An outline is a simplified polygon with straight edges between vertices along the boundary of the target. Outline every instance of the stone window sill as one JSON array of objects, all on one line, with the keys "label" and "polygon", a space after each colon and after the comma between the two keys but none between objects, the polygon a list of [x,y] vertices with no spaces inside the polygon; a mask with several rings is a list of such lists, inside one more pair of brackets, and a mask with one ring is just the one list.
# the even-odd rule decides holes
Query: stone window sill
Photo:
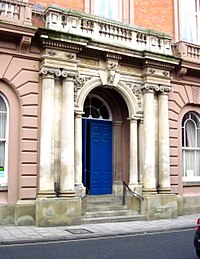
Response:
[{"label": "stone window sill", "polygon": [[8,186],[1,186],[0,184],[0,192],[4,191],[8,191]]},{"label": "stone window sill", "polygon": [[184,183],[183,181],[183,186],[200,186],[200,182],[198,180],[197,182],[193,181],[188,181],[190,182],[185,181]]}]

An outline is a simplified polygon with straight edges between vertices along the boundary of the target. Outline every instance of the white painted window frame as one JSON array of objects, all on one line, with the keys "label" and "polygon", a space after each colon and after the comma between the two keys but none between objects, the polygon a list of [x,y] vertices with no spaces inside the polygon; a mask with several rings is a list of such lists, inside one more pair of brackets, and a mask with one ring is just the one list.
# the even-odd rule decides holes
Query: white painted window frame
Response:
[{"label": "white painted window frame", "polygon": [[[198,146],[198,144],[197,139],[198,141],[197,135],[200,134],[200,117],[194,112],[189,112],[185,114],[189,114],[189,118],[185,120],[184,125],[182,125],[182,138],[184,138],[184,142],[187,142],[185,141],[186,137],[186,132],[185,127],[187,122],[190,121],[195,125],[195,132],[196,136],[194,140],[195,140],[195,146],[191,147],[188,147],[184,146],[184,143],[182,143],[182,153],[183,169],[182,173],[183,172],[182,176],[183,182],[199,182],[200,180],[200,171],[198,174],[198,167],[200,170],[200,165],[199,167],[197,163],[199,163],[200,162],[198,158],[197,160],[197,152],[200,153],[200,146]],[[192,172],[186,172],[186,154],[187,151],[191,151],[194,152],[194,172],[191,171],[193,170],[187,170]],[[199,125],[197,125],[195,121],[191,119],[191,114],[192,114],[198,119],[199,123]],[[200,140],[200,135],[199,138]]]},{"label": "white painted window frame", "polygon": [[0,93],[1,98],[2,98],[5,103],[6,107],[7,115],[6,125],[5,138],[3,141],[5,141],[5,153],[4,158],[5,156],[4,167],[4,175],[2,178],[0,174],[0,187],[8,186],[8,141],[9,125],[9,107],[8,102],[6,98],[3,94]]},{"label": "white painted window frame", "polygon": [[[174,17],[175,37],[175,42],[182,41],[184,41],[196,44],[200,44],[200,0],[194,0],[191,1],[187,0],[174,0]],[[191,7],[192,1],[193,1],[194,1],[195,7],[196,5],[196,9],[194,12],[190,12],[190,15],[193,16],[195,22],[195,26],[188,23],[187,21],[186,23],[189,29],[189,26],[191,26],[191,28],[194,28],[193,33],[194,39],[191,39],[190,35],[189,34],[190,31],[188,29],[186,38],[183,37],[184,28],[183,27],[186,18],[183,13],[184,6],[184,2],[188,4],[188,8],[185,9],[191,9]]]},{"label": "white painted window frame", "polygon": [[[122,10],[121,21],[128,24],[134,24],[134,0],[120,0],[122,5]],[[95,8],[94,3],[95,5],[95,0],[90,0],[85,0],[85,5],[84,9],[85,13],[94,14],[95,14]],[[114,2],[117,0],[111,0]],[[101,2],[100,1],[100,0],[96,0],[97,1]]]}]

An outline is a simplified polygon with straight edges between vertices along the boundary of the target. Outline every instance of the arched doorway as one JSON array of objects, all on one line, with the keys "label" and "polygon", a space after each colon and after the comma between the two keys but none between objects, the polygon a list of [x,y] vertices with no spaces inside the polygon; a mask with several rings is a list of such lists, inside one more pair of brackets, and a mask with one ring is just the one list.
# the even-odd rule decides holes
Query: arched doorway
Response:
[{"label": "arched doorway", "polygon": [[88,94],[85,100],[83,108],[84,112],[82,122],[82,145],[83,149],[82,151],[83,157],[82,161],[83,171],[83,183],[86,188],[88,193],[92,195],[111,194],[121,194],[123,189],[122,180],[128,181],[129,175],[129,134],[130,126],[128,118],[128,108],[122,96],[118,92],[113,89],[105,89],[101,87],[97,87]]},{"label": "arched doorway", "polygon": [[82,135],[83,137],[83,183],[89,193],[93,195],[110,194],[112,193],[112,116],[109,107],[104,100],[93,94],[89,94],[85,101],[84,108]]}]

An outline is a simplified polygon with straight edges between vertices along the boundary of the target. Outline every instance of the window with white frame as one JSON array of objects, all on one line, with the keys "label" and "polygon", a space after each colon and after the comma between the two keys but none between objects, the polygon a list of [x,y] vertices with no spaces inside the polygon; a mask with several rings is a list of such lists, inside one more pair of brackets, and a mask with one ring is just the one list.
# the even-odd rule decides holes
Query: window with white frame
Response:
[{"label": "window with white frame", "polygon": [[7,185],[7,136],[8,118],[8,106],[5,98],[1,95],[0,96],[0,185]]},{"label": "window with white frame", "polygon": [[188,181],[200,181],[200,116],[193,112],[189,112],[184,115],[182,122],[182,148],[183,170],[183,180]]},{"label": "window with white frame", "polygon": [[111,19],[119,21],[122,21],[122,0],[94,0],[94,14],[100,16]]},{"label": "window with white frame", "polygon": [[102,17],[122,22],[127,23],[133,24],[134,18],[134,0],[85,0],[85,12],[88,13],[96,15]]},{"label": "window with white frame", "polygon": [[200,44],[200,0],[179,0],[178,4],[179,10],[179,20],[180,40],[198,44],[199,42]]}]

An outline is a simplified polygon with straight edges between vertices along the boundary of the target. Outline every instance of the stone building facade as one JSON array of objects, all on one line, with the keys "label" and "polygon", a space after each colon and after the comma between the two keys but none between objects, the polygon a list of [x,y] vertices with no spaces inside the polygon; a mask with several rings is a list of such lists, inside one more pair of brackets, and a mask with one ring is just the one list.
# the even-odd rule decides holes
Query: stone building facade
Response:
[{"label": "stone building facade", "polygon": [[[25,2],[4,1],[1,7],[0,52],[0,130],[1,135],[0,172],[0,217],[2,223],[13,223],[17,225],[34,224],[41,226],[49,226],[81,223],[85,208],[85,202],[89,196],[124,195],[124,186],[128,187],[133,193],[127,192],[125,201],[130,209],[142,215],[147,219],[175,218],[179,215],[199,212],[198,200],[200,192],[198,178],[199,99],[198,70],[199,49],[197,45],[181,41],[181,36],[175,41],[176,29],[172,20],[163,29],[162,18],[160,25],[156,23],[153,14],[149,18],[150,23],[143,25],[163,32],[137,27],[141,22],[138,14],[147,8],[151,1],[144,1],[142,8],[138,1],[123,0],[122,22],[118,22],[94,15],[95,1],[82,1],[82,10],[65,9],[57,6],[45,6],[45,9],[38,9],[38,5]],[[169,17],[178,11],[178,1],[168,1]],[[133,13],[130,5],[135,7]]]}]

